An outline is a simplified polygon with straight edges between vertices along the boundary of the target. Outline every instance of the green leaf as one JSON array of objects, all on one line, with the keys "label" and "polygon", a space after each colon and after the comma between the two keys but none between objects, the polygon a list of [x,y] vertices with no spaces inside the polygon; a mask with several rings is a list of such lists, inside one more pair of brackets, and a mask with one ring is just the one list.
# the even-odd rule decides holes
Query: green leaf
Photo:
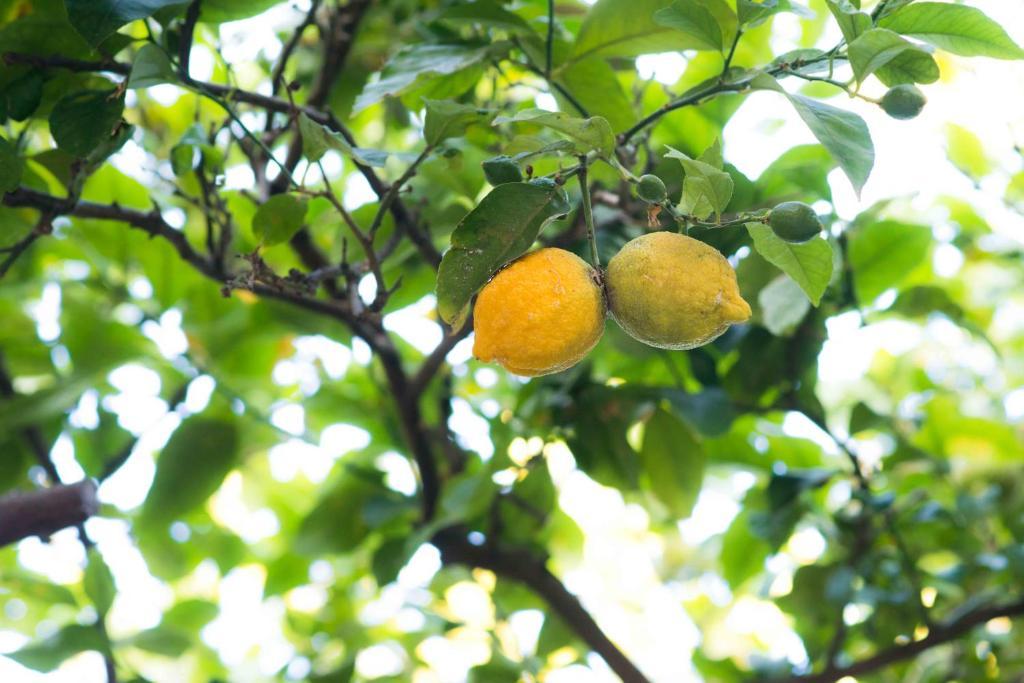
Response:
[{"label": "green leaf", "polygon": [[[565,87],[580,104],[592,115],[599,115],[605,117],[615,131],[624,130],[635,122],[635,106],[633,101],[626,93],[614,70],[607,60],[599,57],[593,57],[574,62],[559,70],[553,78]],[[575,111],[575,107],[556,90],[554,94],[562,111]]]},{"label": "green leaf", "polygon": [[810,309],[810,303],[800,287],[792,278],[785,276],[778,276],[759,292],[758,299],[762,314],[762,321],[765,327],[776,336],[784,336],[790,333],[798,326]]},{"label": "green leaf", "polygon": [[852,269],[857,297],[864,304],[868,304],[887,289],[898,286],[905,278],[907,274],[925,259],[932,241],[932,232],[928,227],[887,220],[873,222],[851,231],[848,248],[848,258]]},{"label": "green leaf", "polygon": [[34,114],[41,103],[45,81],[42,72],[34,70],[26,73],[19,78],[9,83],[3,90],[2,94],[6,104],[7,116],[16,121],[24,121]]},{"label": "green leaf", "polygon": [[563,190],[552,185],[528,183],[507,183],[494,188],[457,226],[451,237],[451,247],[444,255],[438,271],[437,282],[438,313],[446,322],[455,321],[477,291],[505,264],[524,253],[533,243],[544,226],[569,210],[568,200]]},{"label": "green leaf", "polygon": [[21,180],[24,164],[23,160],[19,156],[15,147],[2,136],[0,136],[0,194],[15,190],[19,185]]},{"label": "green leaf", "polygon": [[533,30],[525,19],[503,8],[499,4],[482,0],[460,3],[449,7],[439,14],[438,19],[460,24],[477,24],[486,28],[498,28],[521,34],[532,34]]},{"label": "green leaf", "polygon": [[[706,49],[705,38],[699,38],[673,27],[656,21],[654,15],[671,3],[666,0],[598,0],[588,12],[579,30],[570,61],[574,62],[592,56],[613,57],[627,57],[645,54],[688,49]],[[736,28],[736,16],[726,3],[721,0],[701,0],[687,4],[699,5],[706,10],[717,20],[723,43],[731,40]]]},{"label": "green leaf", "polygon": [[203,0],[201,4],[200,21],[206,23],[221,23],[249,18],[265,11],[276,5],[280,4],[280,0]]},{"label": "green leaf", "polygon": [[869,130],[862,118],[855,113],[843,110],[813,99],[788,93],[769,74],[761,74],[751,81],[752,87],[774,90],[787,97],[815,136],[836,160],[859,194],[868,178],[874,163],[875,153]]},{"label": "green leaf", "polygon": [[848,54],[850,63],[859,82],[863,82],[872,73],[878,72],[879,78],[888,85],[894,85],[902,83],[932,83],[939,79],[939,68],[933,57],[929,53],[891,31],[884,29],[871,29],[863,33],[848,46]]},{"label": "green leaf", "polygon": [[268,247],[288,241],[299,230],[303,227],[305,217],[308,206],[306,199],[290,194],[279,194],[271,197],[258,208],[252,220],[253,233]]},{"label": "green leaf", "polygon": [[44,640],[32,643],[17,651],[4,655],[9,658],[28,668],[45,673],[55,670],[67,659],[81,652],[93,650],[104,652],[109,651],[109,643],[95,626],[72,624],[63,628]]},{"label": "green leaf", "polygon": [[959,170],[972,179],[977,182],[992,172],[994,165],[986,152],[983,144],[977,135],[964,127],[954,124],[947,124],[946,131],[947,155],[950,160]]},{"label": "green leaf", "polygon": [[722,31],[714,15],[700,3],[684,0],[677,0],[673,4],[654,13],[653,18],[656,24],[677,30],[691,38],[698,45],[697,49],[718,50],[723,50],[723,42]]},{"label": "green leaf", "polygon": [[196,416],[186,419],[174,432],[158,458],[154,480],[142,508],[141,517],[147,523],[169,523],[202,504],[218,489],[226,476],[237,463],[240,439],[237,424],[233,421]]},{"label": "green leaf", "polygon": [[755,249],[769,262],[790,276],[801,288],[813,304],[817,306],[831,278],[833,267],[833,253],[831,245],[824,238],[816,238],[807,242],[796,244],[787,242],[776,236],[769,226],[759,223],[747,223],[746,226],[753,240]]},{"label": "green leaf", "polygon": [[303,155],[311,162],[316,162],[325,154],[328,149],[333,149],[363,165],[381,167],[385,165],[389,153],[379,150],[352,147],[342,135],[314,121],[304,113],[300,113],[298,119],[299,129],[303,145]]},{"label": "green leaf", "polygon": [[880,26],[895,32],[917,38],[950,52],[965,56],[984,56],[1002,59],[1024,59],[1024,50],[1014,42],[1002,27],[978,9],[964,5],[933,2],[919,2],[905,7],[881,19]]},{"label": "green leaf", "polygon": [[577,153],[583,154],[592,151],[597,151],[607,158],[614,153],[615,137],[610,125],[607,120],[599,116],[584,119],[560,112],[554,112],[538,109],[528,109],[518,112],[514,117],[499,117],[494,120],[495,124],[522,122],[528,122],[558,131],[574,142]]},{"label": "green leaf", "polygon": [[94,384],[96,377],[90,373],[84,373],[64,380],[55,385],[27,395],[20,395],[0,401],[0,433],[9,433],[16,429],[60,415],[74,406],[78,401],[84,391]]},{"label": "green leaf", "polygon": [[683,519],[689,516],[700,492],[702,484],[706,457],[702,446],[688,425],[672,413],[659,409],[653,414],[644,427],[643,442],[639,454],[649,487],[654,494],[669,510],[676,519]]},{"label": "green leaf", "polygon": [[347,459],[341,470],[312,509],[303,519],[295,535],[294,548],[297,552],[307,555],[320,555],[326,553],[348,553],[360,545],[373,529],[366,519],[363,511],[369,501],[385,490],[381,473],[370,467],[370,459],[361,455],[356,458]]},{"label": "green leaf", "polygon": [[356,99],[352,113],[357,113],[389,96],[397,96],[433,78],[454,74],[475,65],[507,48],[506,44],[497,43],[480,47],[471,47],[460,45],[444,45],[420,44],[403,47],[387,63],[381,73],[378,81],[367,85]]},{"label": "green leaf", "polygon": [[772,16],[781,12],[792,12],[806,18],[814,18],[814,13],[806,7],[790,0],[737,0],[737,10],[740,24],[750,28],[755,27],[765,22]]},{"label": "green leaf", "polygon": [[174,83],[178,80],[177,75],[165,51],[154,43],[146,43],[133,58],[132,67],[127,86],[130,89],[141,89],[165,83]]},{"label": "green leaf", "polygon": [[183,0],[64,0],[70,22],[82,37],[93,46],[97,46],[118,29],[131,21],[145,18],[166,7],[184,4]]},{"label": "green leaf", "polygon": [[[682,152],[670,147],[665,157],[679,160],[686,174],[683,184],[683,190],[679,208],[682,213],[695,216],[701,220],[705,219],[713,213],[717,220],[728,205],[734,191],[734,181],[729,174],[706,162],[692,159]],[[717,153],[714,146],[704,153],[713,161],[719,161],[721,156],[720,148]]]},{"label": "green leaf", "polygon": [[483,125],[489,124],[496,114],[492,111],[471,105],[463,104],[450,100],[438,100],[424,99],[426,110],[424,130],[424,138],[429,145],[433,146],[448,138],[463,136],[468,126],[476,124]]},{"label": "green leaf", "polygon": [[49,118],[50,131],[59,148],[81,158],[89,156],[94,150],[117,138],[117,132],[121,125],[121,117],[124,106],[124,95],[114,90],[95,91],[83,90],[65,96],[55,104]]},{"label": "green leaf", "polygon": [[112,605],[117,592],[111,572],[99,552],[94,548],[89,550],[88,561],[83,580],[83,586],[87,595],[92,601],[100,618],[104,618]]},{"label": "green leaf", "polygon": [[195,641],[193,637],[178,629],[161,625],[156,627],[144,630],[123,642],[127,644],[154,654],[172,658],[178,658],[185,654]]},{"label": "green leaf", "polygon": [[848,0],[826,0],[827,5],[836,20],[847,43],[851,43],[860,35],[872,27],[872,22],[870,17],[867,13],[859,11],[858,7]]}]

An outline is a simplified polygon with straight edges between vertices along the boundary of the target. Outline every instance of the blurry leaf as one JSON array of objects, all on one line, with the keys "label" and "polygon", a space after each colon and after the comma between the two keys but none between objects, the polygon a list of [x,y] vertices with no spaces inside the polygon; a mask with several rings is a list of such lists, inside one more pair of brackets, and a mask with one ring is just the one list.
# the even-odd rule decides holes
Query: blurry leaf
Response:
[{"label": "blurry leaf", "polygon": [[533,243],[544,226],[557,217],[568,212],[569,204],[564,191],[552,185],[525,183],[507,183],[494,188],[457,226],[451,237],[451,247],[444,255],[437,275],[437,297],[439,314],[447,323],[456,320],[474,295],[498,269],[527,250]]},{"label": "blurry leaf", "polygon": [[302,522],[295,536],[294,547],[297,552],[307,555],[320,555],[326,553],[349,553],[363,542],[373,529],[364,517],[363,510],[370,499],[385,490],[381,473],[370,467],[365,456],[354,461],[350,458],[339,465],[341,469]]},{"label": "blurry leaf", "polygon": [[487,125],[495,115],[493,111],[470,105],[462,104],[449,100],[437,100],[425,99],[426,113],[424,129],[424,137],[428,145],[433,146],[448,138],[462,136],[470,124]]},{"label": "blurry leaf", "polygon": [[407,538],[389,538],[374,551],[371,568],[379,588],[395,581],[400,571],[408,561],[418,546],[410,548],[411,544]]},{"label": "blurry leaf", "polygon": [[947,154],[951,162],[962,172],[977,182],[993,171],[993,163],[987,154],[981,141],[978,136],[966,128],[950,123],[946,127]]},{"label": "blurry leaf", "polygon": [[132,21],[149,17],[159,10],[170,6],[184,4],[183,0],[64,0],[67,9],[68,17],[74,27],[91,45],[96,46],[122,26]]},{"label": "blurry leaf", "polygon": [[870,174],[875,158],[874,148],[866,123],[855,113],[840,109],[814,99],[787,93],[773,77],[762,73],[751,82],[752,87],[773,90],[787,97],[815,136],[837,161],[859,195]]},{"label": "blurry leaf", "polygon": [[[848,47],[849,61],[859,82],[863,82],[868,76],[876,72],[886,85],[894,85],[904,83],[933,83],[939,79],[939,68],[933,57],[929,53],[891,31],[884,29],[872,29],[862,33]],[[888,67],[885,73],[879,71],[884,67]]]},{"label": "blurry leaf", "polygon": [[[576,61],[592,56],[605,56],[628,57],[644,54],[700,48],[706,45],[705,38],[695,38],[688,33],[655,21],[654,14],[669,4],[668,0],[598,0],[587,13],[578,33],[571,60]],[[736,25],[735,15],[723,0],[700,0],[699,4],[717,20],[724,41],[732,39]]]},{"label": "blurry leaf", "polygon": [[586,119],[576,117],[560,112],[553,112],[540,109],[527,109],[516,113],[514,117],[499,117],[494,120],[495,124],[527,122],[553,129],[570,138],[576,144],[576,152],[582,154],[592,151],[596,151],[603,156],[607,157],[614,153],[615,137],[607,120],[602,117],[597,116]]},{"label": "blurry leaf", "polygon": [[252,229],[256,237],[260,238],[265,246],[273,246],[287,241],[303,227],[308,205],[306,199],[289,194],[279,194],[271,197],[258,208],[252,220]]},{"label": "blurry leaf", "polygon": [[12,191],[19,186],[22,174],[23,162],[14,146],[0,135],[0,194]]},{"label": "blurry leaf", "polygon": [[825,239],[816,238],[804,243],[795,244],[787,242],[776,236],[769,226],[759,223],[747,223],[746,226],[753,240],[755,249],[769,262],[779,268],[793,279],[805,293],[810,301],[816,306],[820,303],[821,297],[828,285],[832,275],[833,263],[831,246]]},{"label": "blurry leaf", "polygon": [[1007,202],[1017,207],[1019,212],[1024,212],[1024,170],[1013,175],[1007,186],[1004,197]]},{"label": "blurry leaf", "polygon": [[899,285],[910,271],[926,258],[932,239],[932,232],[928,227],[885,220],[872,222],[852,231],[849,238],[848,257],[854,276],[854,282],[858,300],[868,305],[885,290]]},{"label": "blurry leaf", "polygon": [[40,390],[32,394],[22,395],[0,401],[0,433],[6,433],[62,414],[76,405],[83,392],[95,383],[95,377],[91,375],[84,375],[69,378],[52,387]]},{"label": "blurry leaf", "polygon": [[851,412],[849,426],[849,434],[854,435],[860,432],[885,426],[887,422],[885,418],[874,411],[865,402],[858,402],[853,408]]},{"label": "blurry leaf", "polygon": [[639,454],[649,487],[654,494],[668,509],[675,518],[680,520],[689,517],[700,491],[703,480],[705,457],[703,447],[688,426],[681,420],[672,414],[663,410],[657,410],[645,424],[642,447]]},{"label": "blurry leaf", "polygon": [[87,157],[95,150],[113,139],[121,123],[121,116],[124,106],[124,95],[112,90],[97,91],[83,90],[66,95],[55,104],[49,118],[50,132],[61,149],[82,158]]},{"label": "blurry leaf", "polygon": [[525,19],[503,8],[499,4],[482,0],[461,3],[450,6],[440,13],[438,18],[442,20],[460,24],[478,24],[486,28],[499,28],[522,34],[532,34],[533,30]]},{"label": "blurry leaf", "polygon": [[673,4],[654,13],[653,18],[656,24],[677,30],[691,38],[696,44],[697,49],[719,50],[723,49],[722,31],[714,15],[700,2],[692,2],[685,0],[677,0]]},{"label": "blurry leaf", "polygon": [[156,524],[170,522],[204,503],[220,486],[226,476],[237,463],[239,439],[238,426],[233,422],[199,416],[186,418],[174,432],[158,458],[153,483],[143,505],[141,516],[145,522]]},{"label": "blurry leaf", "polygon": [[773,473],[767,489],[767,497],[770,510],[776,512],[791,504],[805,491],[821,487],[835,474],[830,470],[789,470],[784,473]]},{"label": "blurry leaf", "polygon": [[[699,430],[702,434],[710,436],[718,436],[728,431],[735,416],[735,412],[727,394],[721,388],[712,387],[697,393],[691,393],[674,389],[663,392],[674,408],[691,424]],[[691,366],[694,360],[691,351]]]},{"label": "blurry leaf", "polygon": [[45,79],[42,72],[33,70],[26,73],[6,86],[0,94],[5,101],[8,117],[16,121],[24,121],[34,114],[41,103]]},{"label": "blurry leaf", "polygon": [[753,534],[750,528],[750,513],[744,504],[739,513],[733,520],[722,537],[722,547],[720,555],[723,577],[734,590],[750,577],[762,570],[770,549],[766,542]]},{"label": "blurry leaf", "polygon": [[127,639],[124,643],[148,652],[170,658],[178,658],[185,654],[195,641],[195,636],[177,629],[161,625],[156,627],[144,630]]},{"label": "blurry leaf", "polygon": [[762,314],[762,322],[767,329],[777,336],[785,336],[792,332],[799,324],[811,308],[810,302],[795,280],[784,275],[776,278],[760,291],[758,299]]},{"label": "blurry leaf", "polygon": [[383,167],[390,153],[379,150],[358,148],[352,146],[340,133],[333,131],[309,118],[305,113],[300,113],[298,117],[299,130],[303,145],[303,155],[311,162],[315,162],[322,158],[328,149],[333,149],[361,164],[368,166]]},{"label": "blurry leaf", "polygon": [[355,101],[353,112],[357,113],[389,96],[396,96],[433,78],[454,74],[477,64],[491,56],[497,56],[507,49],[507,44],[497,43],[473,48],[461,45],[443,45],[421,44],[402,47],[388,62],[381,73],[378,81],[367,84]]},{"label": "blurry leaf", "polygon": [[84,575],[83,582],[84,590],[94,605],[100,618],[103,619],[112,605],[117,592],[111,572],[99,552],[91,548],[88,554],[88,563]]},{"label": "blurry leaf", "polygon": [[1015,43],[1001,26],[976,8],[951,3],[919,2],[907,6],[881,19],[880,25],[894,32],[914,37],[953,53],[965,56],[984,56],[1005,59],[1024,59],[1024,50]]},{"label": "blurry leaf", "polygon": [[466,678],[467,683],[518,683],[521,679],[522,664],[513,662],[504,657],[499,653],[495,651],[490,662],[470,668]]},{"label": "blurry leaf", "polygon": [[217,605],[207,600],[193,598],[180,601],[164,613],[161,624],[169,626],[187,632],[197,632],[216,617],[220,611]]},{"label": "blurry leaf", "polygon": [[447,523],[467,522],[481,515],[489,507],[498,487],[492,482],[489,470],[463,472],[451,480],[443,489],[439,506],[441,518]]},{"label": "blurry leaf", "polygon": [[280,0],[203,0],[201,4],[200,21],[207,23],[220,23],[240,20],[254,16],[263,12],[274,6],[279,4]]},{"label": "blurry leaf", "polygon": [[177,82],[176,72],[164,50],[153,43],[145,43],[133,59],[132,66],[127,85],[128,89],[141,89],[165,83],[173,83]]},{"label": "blurry leaf", "polygon": [[4,655],[9,658],[30,669],[45,673],[55,670],[67,659],[81,652],[92,650],[103,652],[109,651],[109,643],[96,627],[74,624],[64,627],[46,639],[29,644],[19,650]]},{"label": "blurry leaf", "polygon": [[639,475],[639,463],[637,455],[626,439],[626,434],[631,425],[636,422],[644,408],[654,403],[654,398],[639,398],[626,392],[600,386],[593,385],[585,388],[576,396],[571,412],[564,418],[572,424],[572,432],[567,441],[579,468],[601,484],[631,491],[637,487]]}]

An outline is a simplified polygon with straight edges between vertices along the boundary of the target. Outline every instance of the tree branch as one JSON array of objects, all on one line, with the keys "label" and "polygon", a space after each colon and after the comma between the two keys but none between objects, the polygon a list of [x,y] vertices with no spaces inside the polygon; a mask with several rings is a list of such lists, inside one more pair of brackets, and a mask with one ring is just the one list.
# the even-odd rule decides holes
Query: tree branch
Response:
[{"label": "tree branch", "polygon": [[915,656],[936,646],[953,641],[967,634],[974,628],[995,618],[1004,617],[1014,618],[1024,616],[1024,598],[1019,598],[1014,601],[998,605],[991,605],[972,610],[945,624],[936,624],[925,638],[902,645],[897,645],[879,652],[873,656],[850,665],[815,674],[800,675],[782,679],[771,679],[765,683],[831,683],[847,676],[853,677],[862,676]]},{"label": "tree branch", "polygon": [[501,549],[490,545],[473,545],[458,529],[448,528],[433,536],[432,542],[439,550],[444,564],[461,564],[490,570],[499,576],[521,582],[542,597],[559,617],[567,623],[591,649],[599,654],[624,683],[648,683],[648,679],[622,652],[607,636],[577,598],[547,568],[544,560],[526,551]]},{"label": "tree branch", "polygon": [[64,528],[80,525],[98,512],[97,486],[93,480],[84,480],[70,485],[57,485],[29,492],[16,492],[0,497],[0,547],[34,536],[47,537]]}]

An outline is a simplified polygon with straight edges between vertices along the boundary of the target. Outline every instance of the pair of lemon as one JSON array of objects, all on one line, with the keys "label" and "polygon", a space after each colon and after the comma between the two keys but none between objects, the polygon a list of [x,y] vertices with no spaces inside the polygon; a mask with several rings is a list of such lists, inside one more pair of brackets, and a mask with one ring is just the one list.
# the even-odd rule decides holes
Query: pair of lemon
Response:
[{"label": "pair of lemon", "polygon": [[573,253],[557,248],[544,248],[521,257],[499,272],[480,292],[474,311],[474,356],[486,362],[496,362],[517,375],[536,376],[562,371],[579,362],[600,341],[608,309],[625,332],[651,346],[670,349],[689,349],[708,343],[725,332],[729,325],[748,320],[752,310],[740,295],[734,270],[719,251],[699,241],[673,232],[654,232],[632,240],[610,261],[605,276]]}]

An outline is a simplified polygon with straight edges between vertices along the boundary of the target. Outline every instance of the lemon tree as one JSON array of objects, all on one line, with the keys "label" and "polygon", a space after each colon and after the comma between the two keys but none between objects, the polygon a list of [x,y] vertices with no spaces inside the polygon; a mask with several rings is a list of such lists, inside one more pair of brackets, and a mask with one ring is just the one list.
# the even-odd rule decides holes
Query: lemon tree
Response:
[{"label": "lemon tree", "polygon": [[1024,674],[1024,361],[1020,106],[1023,10],[1004,0],[438,0],[428,3],[393,0],[0,0],[0,680],[454,682],[570,681],[861,682],[1018,681]]}]

